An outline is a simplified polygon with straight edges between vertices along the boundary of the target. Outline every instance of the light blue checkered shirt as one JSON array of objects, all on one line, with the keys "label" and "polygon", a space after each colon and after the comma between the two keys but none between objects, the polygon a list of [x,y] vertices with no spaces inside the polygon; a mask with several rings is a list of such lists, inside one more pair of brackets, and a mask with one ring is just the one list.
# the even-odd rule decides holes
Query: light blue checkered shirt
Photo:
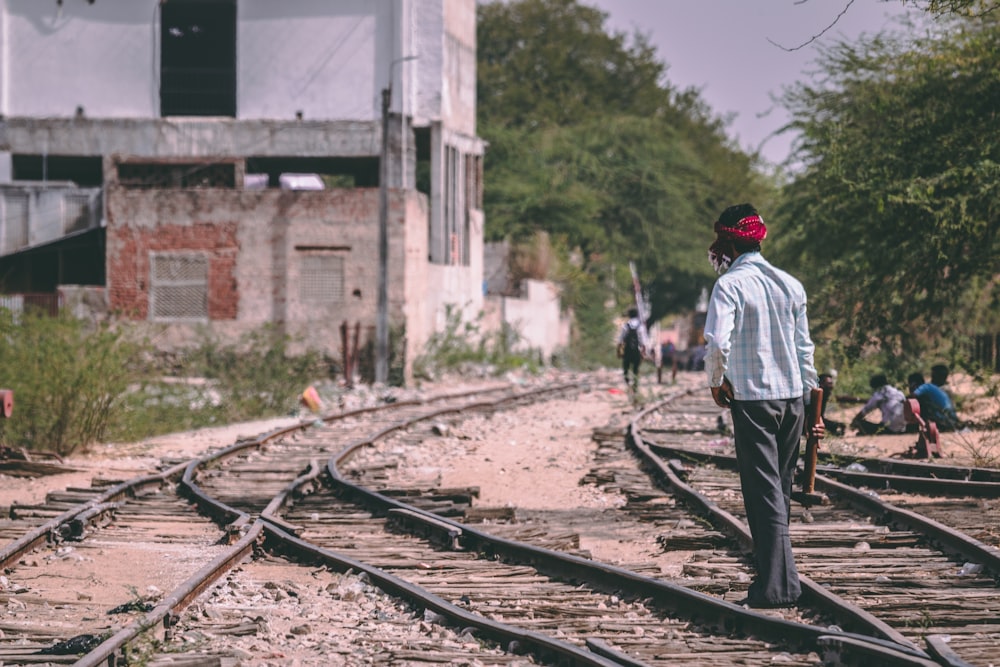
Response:
[{"label": "light blue checkered shirt", "polygon": [[766,400],[787,399],[802,396],[808,401],[808,391],[818,386],[818,379],[814,364],[814,345],[810,338],[806,310],[806,293],[800,282],[789,274],[773,266],[758,252],[750,252],[738,256],[727,272],[718,278],[711,295],[705,327],[706,350],[705,367],[710,387],[721,386],[724,376],[732,383],[735,400]]}]

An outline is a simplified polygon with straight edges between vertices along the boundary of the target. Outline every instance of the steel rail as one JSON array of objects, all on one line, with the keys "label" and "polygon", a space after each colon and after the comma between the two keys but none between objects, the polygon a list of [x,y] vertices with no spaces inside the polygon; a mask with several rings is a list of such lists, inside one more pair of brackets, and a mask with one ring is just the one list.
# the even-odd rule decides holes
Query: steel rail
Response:
[{"label": "steel rail", "polygon": [[511,653],[529,653],[544,660],[549,660],[561,665],[607,667],[618,666],[622,663],[572,644],[555,639],[544,634],[528,631],[495,621],[461,608],[425,590],[380,569],[320,547],[289,534],[268,522],[265,527],[266,535],[264,546],[274,552],[293,554],[296,561],[321,563],[340,572],[353,571],[366,573],[375,586],[395,596],[409,601],[422,608],[428,609],[448,619],[453,626],[459,628],[475,628],[480,636],[498,643]]},{"label": "steel rail", "polygon": [[[900,491],[923,493],[930,495],[994,498],[1000,497],[1000,482],[981,479],[970,479],[983,476],[974,473],[977,469],[958,467],[948,467],[924,464],[896,466],[889,460],[883,472],[857,471],[838,466],[826,465],[820,466],[816,471],[856,486],[865,485],[872,489],[889,488]],[[680,447],[650,443],[651,449],[668,457],[706,462],[733,469],[735,458],[731,455],[691,450]],[[877,465],[885,459],[846,459],[855,464],[864,461]],[[886,471],[896,469],[922,473],[912,475],[892,474]],[[940,472],[940,476],[932,476]]]},{"label": "steel rail", "polygon": [[[823,488],[832,493],[840,493],[854,500],[850,503],[870,514],[884,511],[890,520],[907,528],[952,547],[952,552],[976,560],[993,560],[1000,552],[966,535],[916,513],[895,507],[868,494],[817,474],[817,488]],[[940,635],[930,635],[924,638],[928,649],[923,658],[911,663],[909,654],[898,656],[892,648],[888,652],[880,645],[872,646],[855,638],[838,635],[821,639],[821,644],[825,649],[824,663],[842,664],[845,659],[861,660],[861,664],[899,665],[910,664],[943,665],[947,667],[973,667],[948,647],[948,638]],[[650,449],[675,458],[669,464],[678,477],[684,476],[683,465],[679,459],[700,462],[709,462],[721,468],[737,469],[735,456],[650,444]],[[940,468],[930,464],[915,464],[902,463],[904,469],[928,472]],[[643,411],[647,414],[657,409],[670,398]],[[865,459],[893,464],[898,462],[882,459]],[[641,420],[641,415],[631,422],[635,425]],[[962,468],[950,468],[953,475]],[[976,469],[964,469],[973,474]],[[880,509],[873,513],[874,506]],[[831,595],[834,600],[840,599]]]},{"label": "steel rail", "polygon": [[[817,473],[815,484],[817,489],[842,498],[857,509],[878,519],[898,525],[923,535],[948,553],[982,565],[996,576],[1000,576],[1000,550],[985,544],[966,534],[920,514],[891,504],[866,492]],[[736,456],[706,453],[674,447],[664,447],[653,445],[654,449],[663,451],[680,458],[710,462],[718,466],[736,470]]]},{"label": "steel rail", "polygon": [[[666,462],[655,454],[643,441],[640,429],[634,423],[630,434],[633,446],[644,460],[655,469],[658,481],[665,484],[675,493],[701,513],[709,518],[710,522],[735,539],[746,553],[752,551],[753,541],[747,524],[722,508],[681,479],[684,471],[677,462]],[[833,594],[807,576],[800,573],[799,577],[803,590],[803,599],[832,614],[845,626],[861,633],[892,642],[902,647],[925,654],[901,633],[871,614]]]},{"label": "steel rail", "polygon": [[980,467],[946,465],[942,463],[888,458],[854,457],[820,451],[819,458],[823,463],[833,465],[842,465],[852,463],[858,463],[870,470],[875,470],[885,473],[913,476],[932,477],[942,479],[958,479],[970,481],[991,482],[1000,482],[1000,470]]},{"label": "steel rail", "polygon": [[[199,510],[221,526],[225,527],[231,539],[237,539],[240,533],[247,529],[250,520],[249,516],[217,500],[203,490],[196,481],[198,471],[203,468],[243,454],[249,450],[256,450],[273,441],[297,431],[303,431],[315,425],[317,419],[310,419],[288,426],[276,428],[257,437],[241,439],[234,444],[217,451],[208,453],[185,464],[179,484],[180,491],[198,506]],[[436,402],[509,391],[507,385],[470,392],[459,392],[437,395],[420,400],[416,399],[354,409],[346,412],[331,412],[319,418],[322,422],[330,422],[383,411],[391,411],[403,407],[426,405]],[[378,438],[404,427],[407,422],[403,420],[380,432]],[[453,407],[441,412],[454,411]]]},{"label": "steel rail", "polygon": [[967,560],[980,564],[993,573],[994,577],[1000,576],[1000,551],[966,534],[920,514],[894,505],[855,488],[817,474],[816,481],[817,488],[840,495],[850,504],[896,525],[900,525],[924,535],[933,542],[938,544],[943,550]]},{"label": "steel rail", "polygon": [[129,664],[127,649],[131,642],[141,635],[162,624],[168,636],[177,614],[226,573],[244,560],[261,538],[265,526],[264,522],[258,520],[247,530],[245,535],[224,553],[214,559],[162,599],[151,611],[109,637],[91,651],[74,663],[75,667],[95,667],[103,663],[113,667],[117,664],[116,654],[123,652],[121,665]]},{"label": "steel rail", "polygon": [[[105,661],[111,667],[116,665],[116,654],[122,653],[123,664],[127,664],[127,647],[139,636],[162,624],[167,633],[176,615],[203,591],[243,560],[255,544],[261,543],[274,552],[292,555],[295,562],[322,563],[340,572],[353,571],[366,573],[371,581],[385,591],[447,618],[455,628],[477,628],[482,637],[495,641],[509,652],[528,653],[544,659],[555,658],[558,664],[576,667],[618,667],[621,662],[563,641],[494,621],[467,611],[379,569],[304,541],[288,530],[288,523],[275,514],[291,499],[313,489],[323,468],[313,461],[306,472],[291,482],[271,500],[259,519],[246,530],[239,542],[186,581],[145,616],[114,634],[74,664],[78,667],[93,667]],[[223,517],[236,517],[237,521],[249,518],[245,513],[213,500],[211,504],[214,513]],[[201,490],[192,484],[191,492],[208,499]]]},{"label": "steel rail", "polygon": [[[424,525],[423,531],[447,531],[452,541],[457,534],[462,545],[534,565],[541,571],[556,570],[564,578],[595,581],[598,589],[631,592],[635,597],[671,600],[676,610],[695,621],[705,624],[710,613],[703,610],[692,614],[691,604],[705,604],[716,611],[715,625],[728,631],[778,637],[787,644],[789,633],[804,633],[811,645],[817,647],[828,645],[832,633],[826,629],[760,615],[733,604],[697,592],[574,556],[494,537],[354,485],[339,477],[335,461],[371,441],[355,444],[327,462],[326,471],[333,482],[343,490],[362,497],[382,508],[399,510],[395,514]],[[346,559],[301,540],[285,530],[284,523],[275,513],[291,498],[316,482],[319,472],[315,462],[271,501],[261,517],[250,526],[237,544],[182,585],[143,618],[112,636],[76,664],[82,666],[96,665],[105,660],[113,667],[116,652],[123,649],[138,635],[162,623],[168,632],[174,614],[185,606],[226,571],[242,560],[262,537],[270,548],[298,551],[306,558],[342,563],[344,568],[364,569],[376,581],[403,597],[405,589],[397,589],[393,577],[350,559]],[[429,607],[461,624],[478,627],[484,633],[508,642],[508,651],[529,648],[541,655],[554,655],[572,659],[572,665],[640,664],[631,659],[621,662],[613,652],[592,652],[537,634],[511,628],[514,635],[500,625],[432,596],[427,598]],[[834,637],[846,644],[879,647],[886,652],[899,655],[901,662],[891,664],[914,665],[921,656],[893,643],[847,633],[834,633]],[[245,522],[247,515],[219,503],[219,515]],[[461,409],[450,408],[420,417],[416,421]],[[406,595],[431,595],[415,587]],[[384,432],[396,431],[400,426],[395,425]],[[191,464],[182,464],[185,471],[191,470]],[[401,582],[407,590],[411,585]]]},{"label": "steel rail", "polygon": [[160,473],[140,477],[115,485],[96,497],[74,508],[68,510],[48,520],[0,549],[0,569],[9,567],[26,554],[46,543],[57,543],[69,537],[80,536],[87,525],[91,525],[105,516],[114,512],[121,500],[135,496],[142,491],[152,487],[159,488],[182,474],[187,463],[180,463]]},{"label": "steel rail", "polygon": [[855,471],[829,466],[821,466],[816,470],[827,476],[848,483],[853,486],[866,486],[872,489],[886,489],[937,496],[995,498],[1000,497],[1000,482],[970,480]]},{"label": "steel rail", "polygon": [[[818,650],[820,638],[834,634],[852,637],[857,641],[871,643],[917,659],[925,659],[927,655],[899,634],[900,642],[871,636],[840,632],[762,614],[713,596],[614,566],[573,555],[502,538],[406,504],[346,479],[338,468],[359,449],[370,444],[374,438],[352,443],[327,462],[328,481],[336,493],[362,503],[377,515],[391,516],[400,521],[418,522],[422,524],[421,534],[436,530],[441,531],[440,544],[456,543],[459,548],[529,566],[554,579],[578,584],[584,582],[596,590],[636,599],[651,600],[657,607],[710,629],[758,637],[788,645]],[[884,626],[889,636],[898,636],[896,632],[872,617],[871,626]]]},{"label": "steel rail", "polygon": [[[636,413],[631,420],[628,429],[628,441],[637,452],[656,472],[657,481],[670,487],[700,511],[709,516],[711,522],[736,539],[746,551],[752,550],[752,538],[745,523],[720,507],[682,480],[683,466],[677,461],[666,462],[652,450],[655,446],[645,444],[639,424],[647,416],[671,401],[692,394],[694,390],[687,390],[667,397]],[[883,647],[888,642],[888,648],[919,660],[929,659],[929,655],[896,630],[876,617],[829,592],[810,578],[800,573],[800,581],[803,586],[803,595],[807,601],[831,613],[849,628],[863,629],[866,634],[854,637],[840,646],[854,645],[858,642],[870,642]],[[678,448],[658,448],[668,450],[675,455],[710,461],[735,468],[735,457],[718,454],[691,452]],[[838,644],[826,641],[824,645],[833,646]]]}]

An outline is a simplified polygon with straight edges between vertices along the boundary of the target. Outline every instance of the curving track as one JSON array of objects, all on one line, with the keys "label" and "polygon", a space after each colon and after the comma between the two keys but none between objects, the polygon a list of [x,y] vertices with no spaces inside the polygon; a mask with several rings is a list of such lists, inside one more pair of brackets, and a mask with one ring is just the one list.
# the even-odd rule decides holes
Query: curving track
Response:
[{"label": "curving track", "polygon": [[[704,392],[663,391],[653,406],[593,433],[591,472],[581,482],[618,498],[602,510],[551,511],[480,507],[477,488],[440,488],[422,467],[431,446],[441,461],[454,454],[455,440],[440,436],[453,427],[475,428],[491,413],[527,414],[541,404],[558,413],[560,404],[606,389],[573,381],[534,389],[500,385],[474,395],[451,395],[336,414],[237,443],[221,451],[113,489],[71,490],[1,526],[9,543],[0,555],[12,581],[32,583],[7,598],[21,616],[3,627],[0,655],[5,664],[399,664],[710,665],[819,664],[985,665],[998,653],[994,542],[985,485],[975,501],[893,495],[893,507],[877,506],[870,488],[852,496],[848,480],[823,467],[820,480],[833,505],[798,509],[793,537],[808,596],[801,609],[760,612],[737,606],[751,578],[740,496],[726,455],[725,419]],[[652,534],[663,555],[677,555],[678,571],[612,557],[598,563],[580,544],[590,539],[649,542]],[[54,597],[61,578],[80,578],[84,562],[93,577],[134,563],[132,592]],[[48,653],[70,639],[89,644],[84,652]],[[938,521],[921,525],[916,516],[924,508],[933,508]],[[959,522],[972,537],[932,528]],[[124,597],[123,614],[106,614],[113,601]],[[83,553],[68,572],[57,563]]]}]

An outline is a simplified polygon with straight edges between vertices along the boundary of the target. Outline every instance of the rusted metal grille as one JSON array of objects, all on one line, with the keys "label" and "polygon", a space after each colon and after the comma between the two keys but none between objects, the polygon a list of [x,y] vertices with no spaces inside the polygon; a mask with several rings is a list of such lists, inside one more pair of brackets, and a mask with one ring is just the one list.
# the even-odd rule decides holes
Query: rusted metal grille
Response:
[{"label": "rusted metal grille", "polygon": [[29,311],[54,317],[58,314],[62,304],[61,294],[56,293],[20,293],[16,294],[0,294],[0,307],[11,311],[17,315],[24,312]]},{"label": "rusted metal grille", "polygon": [[189,254],[182,255],[173,254],[169,255],[152,255],[151,260],[150,312],[153,319],[207,319],[208,261],[204,256]]},{"label": "rusted metal grille", "polygon": [[344,294],[344,257],[333,255],[306,255],[301,258],[300,285],[300,300],[305,303],[342,303]]}]

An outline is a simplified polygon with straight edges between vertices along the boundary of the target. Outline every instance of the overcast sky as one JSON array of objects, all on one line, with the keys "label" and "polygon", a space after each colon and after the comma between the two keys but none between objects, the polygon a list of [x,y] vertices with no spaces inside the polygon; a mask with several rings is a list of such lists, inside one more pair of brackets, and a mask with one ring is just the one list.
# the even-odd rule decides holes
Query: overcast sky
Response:
[{"label": "overcast sky", "polygon": [[818,39],[822,43],[854,39],[863,33],[872,34],[893,26],[892,17],[904,13],[900,3],[872,0],[808,0],[579,0],[580,4],[597,7],[608,14],[607,29],[632,34],[636,29],[650,37],[660,59],[668,65],[667,78],[677,88],[696,87],[716,114],[737,114],[729,129],[743,148],[760,148],[766,159],[777,163],[787,158],[792,138],[786,135],[767,138],[789,119],[781,107],[773,104],[769,95],[779,95],[783,86],[800,80],[818,56],[815,45],[788,51],[805,43],[836,21],[836,25]]}]

